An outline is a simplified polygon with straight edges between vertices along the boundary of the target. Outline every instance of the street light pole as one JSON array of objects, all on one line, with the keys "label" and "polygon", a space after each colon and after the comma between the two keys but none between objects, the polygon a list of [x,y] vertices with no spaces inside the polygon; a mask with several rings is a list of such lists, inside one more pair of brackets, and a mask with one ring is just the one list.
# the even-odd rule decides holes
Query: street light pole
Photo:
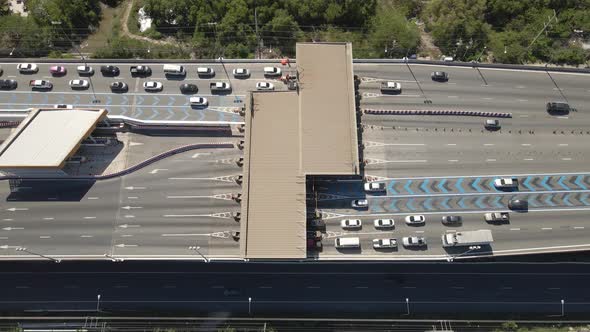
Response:
[{"label": "street light pole", "polygon": [[481,249],[481,246],[470,246],[468,251],[462,253],[457,255],[452,256],[448,256],[447,259],[448,262],[453,262],[454,260],[454,259],[467,254],[475,250],[477,250]]},{"label": "street light pole", "polygon": [[59,259],[53,258],[45,255],[34,252],[29,250],[25,247],[18,247],[14,249],[17,251],[22,251],[28,253],[28,254],[38,256],[43,258],[48,259],[56,263],[60,263],[62,261]]},{"label": "street light pole", "polygon": [[251,308],[252,298],[250,297],[248,297],[248,314],[251,315]]},{"label": "street light pole", "polygon": [[97,313],[100,312],[100,304],[101,294],[98,294],[97,297],[96,311]]},{"label": "street light pole", "polygon": [[406,304],[407,313],[405,314],[409,316],[410,314],[409,299],[410,298],[405,298]]},{"label": "street light pole", "polygon": [[563,318],[565,314],[564,310],[564,306],[565,302],[564,299],[561,299],[561,315]]},{"label": "street light pole", "polygon": [[[66,33],[62,26],[62,22],[60,21],[51,21],[51,25],[58,26],[61,30],[61,31],[66,38],[70,44],[74,46],[74,48],[81,58],[81,59],[86,67],[88,67],[86,60],[86,58],[82,55],[81,51],[76,45],[69,37]],[[97,99],[95,92],[94,85],[93,87],[92,77],[89,75],[88,77],[93,95],[93,99],[92,103],[98,103],[101,101]]]},{"label": "street light pole", "polygon": [[206,256],[199,251],[199,249],[202,247],[198,246],[191,246],[187,249],[195,251],[205,260],[205,262],[209,263],[210,261]]}]

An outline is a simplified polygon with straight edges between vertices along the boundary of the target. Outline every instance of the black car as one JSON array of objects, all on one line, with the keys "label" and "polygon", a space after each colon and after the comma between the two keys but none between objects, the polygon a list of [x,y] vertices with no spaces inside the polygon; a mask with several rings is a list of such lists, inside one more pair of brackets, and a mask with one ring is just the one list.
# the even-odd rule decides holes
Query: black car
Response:
[{"label": "black car", "polygon": [[190,93],[196,93],[198,92],[198,88],[196,85],[192,84],[184,83],[185,84],[181,84],[179,88],[180,88],[181,93],[187,94]]},{"label": "black car", "polygon": [[101,66],[100,71],[101,69],[101,73],[105,76],[118,76],[120,72],[119,68],[115,66],[109,65],[105,66]]},{"label": "black car", "polygon": [[548,113],[553,114],[567,114],[569,113],[571,109],[568,103],[562,102],[548,102],[546,105],[546,109]]},{"label": "black car", "polygon": [[462,221],[462,217],[460,216],[451,215],[449,216],[443,216],[441,220],[443,224],[460,224]]},{"label": "black car", "polygon": [[118,82],[114,82],[110,83],[110,88],[112,92],[124,92],[128,91],[128,86],[126,83],[117,81]]},{"label": "black car", "polygon": [[18,84],[16,80],[8,79],[6,80],[0,80],[0,89],[7,90],[17,89]]},{"label": "black car", "polygon": [[495,130],[499,130],[501,127],[499,120],[495,119],[486,119],[484,123],[485,130],[486,129],[491,131]]},{"label": "black car", "polygon": [[528,202],[527,200],[519,199],[511,199],[508,204],[508,208],[512,210],[519,210],[524,211],[528,210]]},{"label": "black car", "polygon": [[433,81],[445,82],[448,81],[448,75],[446,72],[440,71],[434,71],[436,72],[432,72],[431,77]]}]

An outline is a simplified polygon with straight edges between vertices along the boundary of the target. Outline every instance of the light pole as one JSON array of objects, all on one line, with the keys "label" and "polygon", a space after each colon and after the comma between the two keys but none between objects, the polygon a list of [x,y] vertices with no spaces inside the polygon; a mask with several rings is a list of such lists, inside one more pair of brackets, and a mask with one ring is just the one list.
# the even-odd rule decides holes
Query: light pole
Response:
[{"label": "light pole", "polygon": [[565,314],[564,310],[564,306],[565,302],[564,299],[561,299],[560,304],[561,302],[561,315],[563,318]]},{"label": "light pole", "polygon": [[[63,23],[60,21],[51,21],[51,24],[55,26],[59,26],[59,27],[66,38],[70,44],[74,46],[74,48],[81,58],[86,68],[87,67],[88,67],[86,60],[86,58],[82,55],[81,51],[76,45],[69,37],[61,25]],[[97,99],[94,88],[91,76],[89,74],[88,77],[93,95],[93,98],[92,103],[100,103],[100,100]]]},{"label": "light pole", "polygon": [[14,51],[16,47],[12,47],[14,48],[10,51],[9,56],[12,56]]},{"label": "light pole", "polygon": [[22,251],[28,253],[28,254],[38,256],[43,258],[48,259],[56,263],[60,263],[62,261],[59,259],[57,259],[34,252],[33,252],[29,250],[25,247],[19,247],[15,248],[15,251]]},{"label": "light pole", "polygon": [[113,256],[107,253],[105,253],[104,256],[105,257],[109,259],[113,262],[123,262],[124,260],[125,259],[116,258]]},{"label": "light pole", "polygon": [[97,313],[100,312],[100,304],[101,294],[98,294],[97,296],[96,311]]},{"label": "light pole", "polygon": [[481,246],[471,246],[470,245],[469,250],[454,256],[448,256],[447,259],[448,262],[453,262],[454,260],[454,259],[467,254],[475,250],[477,250],[481,249]]},{"label": "light pole", "polygon": [[477,62],[480,62],[480,59],[487,48],[487,46],[484,46],[484,47],[479,55],[477,59]]},{"label": "light pole", "polygon": [[251,308],[252,298],[250,297],[248,297],[248,314],[251,315]]},{"label": "light pole", "polygon": [[405,298],[407,313],[405,314],[409,316],[410,314],[409,298]]},{"label": "light pole", "polygon": [[210,261],[206,256],[199,251],[199,249],[202,247],[198,246],[191,246],[187,249],[195,251],[205,260],[205,262],[209,263]]}]

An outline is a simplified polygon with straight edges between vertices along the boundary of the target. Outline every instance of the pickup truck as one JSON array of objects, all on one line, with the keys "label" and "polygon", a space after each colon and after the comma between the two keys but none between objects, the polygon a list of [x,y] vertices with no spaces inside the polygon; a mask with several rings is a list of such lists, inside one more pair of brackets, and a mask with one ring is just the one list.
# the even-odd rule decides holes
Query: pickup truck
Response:
[{"label": "pickup truck", "polygon": [[28,85],[34,89],[52,89],[53,85],[51,82],[43,80],[31,80]]},{"label": "pickup truck", "polygon": [[213,82],[211,83],[210,84],[210,88],[211,92],[217,92],[230,91],[231,89],[231,85],[227,82]]},{"label": "pickup truck", "polygon": [[485,213],[484,216],[485,221],[490,222],[509,222],[510,218],[509,216],[509,212],[491,212],[489,213]]},{"label": "pickup truck", "polygon": [[131,66],[130,68],[130,72],[132,75],[143,76],[147,76],[151,75],[152,72],[150,67],[148,66],[139,65],[137,66]]}]

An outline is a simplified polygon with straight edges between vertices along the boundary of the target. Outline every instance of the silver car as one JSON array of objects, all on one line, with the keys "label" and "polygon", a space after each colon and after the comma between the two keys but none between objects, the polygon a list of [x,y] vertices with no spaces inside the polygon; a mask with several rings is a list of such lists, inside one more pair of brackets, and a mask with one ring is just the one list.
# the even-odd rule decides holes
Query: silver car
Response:
[{"label": "silver car", "polygon": [[397,246],[397,240],[394,238],[384,238],[380,239],[374,239],[373,242],[373,248],[376,249],[385,249],[396,248]]},{"label": "silver car", "polygon": [[89,82],[87,81],[88,80],[80,79],[69,80],[69,84],[72,89],[87,89],[89,86]]},{"label": "silver car", "polygon": [[403,237],[402,242],[404,246],[405,247],[419,247],[426,246],[426,241],[424,237],[420,236],[413,236],[409,237]]},{"label": "silver car", "polygon": [[154,92],[161,91],[163,88],[163,86],[161,82],[155,81],[148,81],[143,83],[143,88],[144,86],[145,91],[149,91]]},{"label": "silver car", "polygon": [[358,200],[353,200],[351,203],[351,207],[354,208],[367,208],[368,206],[368,200],[366,199],[356,199]]}]

